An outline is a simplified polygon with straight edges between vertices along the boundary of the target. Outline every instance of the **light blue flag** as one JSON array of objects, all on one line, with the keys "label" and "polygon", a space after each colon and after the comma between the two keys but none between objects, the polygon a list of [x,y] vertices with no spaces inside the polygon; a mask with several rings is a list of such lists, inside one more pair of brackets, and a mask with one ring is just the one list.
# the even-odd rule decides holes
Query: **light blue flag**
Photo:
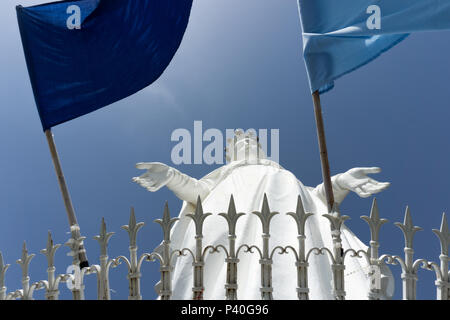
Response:
[{"label": "light blue flag", "polygon": [[299,0],[299,9],[303,32],[303,45],[304,57],[310,83],[311,93],[319,90],[320,94],[327,91],[334,87],[334,80],[368,63],[407,37],[409,33],[420,31],[428,31],[450,29],[450,0]]}]

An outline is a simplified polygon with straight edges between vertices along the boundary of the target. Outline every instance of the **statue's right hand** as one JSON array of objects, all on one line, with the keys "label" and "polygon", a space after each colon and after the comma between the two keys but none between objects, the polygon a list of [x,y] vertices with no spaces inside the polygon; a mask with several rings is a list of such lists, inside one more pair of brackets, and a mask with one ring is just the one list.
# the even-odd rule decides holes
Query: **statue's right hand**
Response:
[{"label": "statue's right hand", "polygon": [[138,177],[134,177],[132,180],[137,183],[138,183],[149,191],[154,192],[158,190],[167,184],[173,176],[173,172],[172,168],[162,163],[156,162],[147,162],[143,163],[137,163],[135,168],[147,170],[147,172]]}]

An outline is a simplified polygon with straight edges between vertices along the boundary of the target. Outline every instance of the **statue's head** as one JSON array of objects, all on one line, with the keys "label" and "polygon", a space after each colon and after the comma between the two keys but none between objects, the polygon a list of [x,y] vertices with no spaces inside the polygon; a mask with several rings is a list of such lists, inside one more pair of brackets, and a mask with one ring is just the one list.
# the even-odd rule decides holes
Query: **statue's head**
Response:
[{"label": "statue's head", "polygon": [[226,161],[229,162],[242,160],[247,159],[250,163],[254,162],[258,159],[265,159],[266,156],[255,134],[250,131],[246,133],[241,129],[237,129],[234,133],[234,138],[227,139],[226,156]]}]

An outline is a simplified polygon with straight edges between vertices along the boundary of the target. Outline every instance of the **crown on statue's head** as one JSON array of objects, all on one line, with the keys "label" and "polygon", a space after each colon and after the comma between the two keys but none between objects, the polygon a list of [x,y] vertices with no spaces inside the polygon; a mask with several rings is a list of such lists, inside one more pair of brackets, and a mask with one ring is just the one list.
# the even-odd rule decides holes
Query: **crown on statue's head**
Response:
[{"label": "crown on statue's head", "polygon": [[261,146],[259,142],[259,139],[253,130],[249,130],[245,132],[241,129],[235,129],[233,138],[228,138],[226,142],[227,142],[227,146],[225,149],[227,162],[233,161],[232,156],[242,142],[246,141],[250,144],[254,144],[260,152],[260,155],[264,157]]},{"label": "crown on statue's head", "polygon": [[[240,141],[245,139],[249,139],[258,141],[258,137],[256,135],[252,130],[247,130],[249,131],[245,132],[241,129],[236,129],[234,132],[234,136],[236,137],[236,141]],[[228,140],[227,138],[227,144],[231,144],[232,143],[234,139],[233,138],[229,138]]]}]

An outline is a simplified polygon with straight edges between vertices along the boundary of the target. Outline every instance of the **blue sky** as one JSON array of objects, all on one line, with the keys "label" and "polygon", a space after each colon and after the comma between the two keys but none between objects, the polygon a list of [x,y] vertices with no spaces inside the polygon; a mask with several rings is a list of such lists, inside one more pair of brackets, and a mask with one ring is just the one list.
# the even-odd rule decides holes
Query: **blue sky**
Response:
[{"label": "blue sky", "polygon": [[[220,0],[195,0],[189,25],[179,51],[162,77],[153,85],[128,98],[93,113],[54,128],[55,140],[81,229],[91,264],[99,262],[99,247],[93,236],[98,234],[102,216],[106,220],[108,231],[117,232],[110,241],[109,256],[128,255],[127,233],[119,227],[128,223],[130,205],[135,207],[137,219],[147,223],[138,236],[139,253],[150,252],[161,240],[160,226],[151,222],[162,215],[164,201],[168,200],[172,215],[177,215],[182,203],[165,188],[152,194],[130,181],[141,172],[133,167],[137,161],[158,161],[171,164],[170,153],[175,143],[170,141],[171,132],[179,127],[193,130],[194,120],[202,120],[204,128],[269,128],[280,128],[280,164],[295,174],[305,185],[314,186],[321,182],[321,171],[311,97],[301,53],[301,33],[296,1]],[[392,183],[390,188],[377,196],[381,216],[391,222],[381,228],[380,253],[403,255],[403,236],[393,222],[402,222],[406,205],[410,206],[414,224],[424,228],[414,239],[415,257],[438,261],[440,244],[431,229],[439,229],[442,213],[449,208],[450,176],[448,166],[450,159],[448,123],[450,94],[447,88],[450,73],[448,32],[414,34],[375,61],[337,81],[335,89],[322,97],[331,172],[336,174],[357,166],[379,166],[384,170],[374,178]],[[46,279],[46,259],[39,251],[46,246],[47,230],[51,230],[55,243],[65,243],[68,238],[67,219],[45,138],[41,128],[28,77],[15,15],[15,4],[32,5],[43,1],[5,0],[0,3],[0,28],[2,36],[0,55],[0,147],[0,249],[6,262],[11,264],[6,277],[8,292],[21,287],[21,271],[15,261],[20,257],[22,244],[25,239],[30,253],[37,253],[30,266],[31,281]],[[341,212],[353,218],[346,223],[366,244],[369,239],[368,227],[358,216],[368,215],[372,200],[350,194],[341,206]],[[126,268],[123,264],[110,272],[112,299],[126,299],[128,292]],[[156,298],[152,285],[159,279],[158,263],[148,263],[143,266],[141,285],[143,298]],[[418,299],[435,299],[434,273],[419,270]],[[215,165],[179,165],[178,169],[198,179],[219,166]],[[58,250],[56,256],[57,273],[63,273],[71,260],[65,247]],[[86,298],[95,299],[95,276],[88,276]],[[401,298],[400,267],[391,266],[396,278],[396,297]],[[70,291],[61,286],[61,298],[71,298]],[[39,290],[34,297],[43,298],[45,293]]]}]

